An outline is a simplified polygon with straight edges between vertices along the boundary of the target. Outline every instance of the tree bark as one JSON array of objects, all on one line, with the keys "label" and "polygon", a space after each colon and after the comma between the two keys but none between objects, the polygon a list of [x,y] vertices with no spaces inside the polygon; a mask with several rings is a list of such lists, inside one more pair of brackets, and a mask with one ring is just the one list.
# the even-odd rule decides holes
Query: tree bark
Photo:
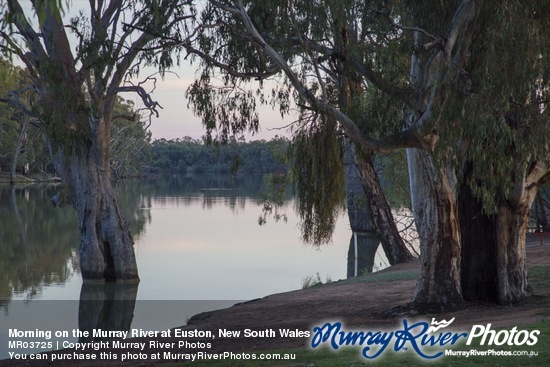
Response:
[{"label": "tree bark", "polygon": [[371,210],[363,188],[362,181],[355,163],[355,155],[352,143],[345,139],[344,146],[343,159],[345,167],[346,189],[346,205],[350,226],[353,233],[351,237],[348,251],[347,266],[347,278],[355,277],[355,264],[356,258],[355,247],[355,240],[357,240],[357,275],[361,275],[365,273],[369,273],[373,272],[375,254],[381,241],[378,235]]},{"label": "tree bark", "polygon": [[526,246],[525,238],[529,216],[529,211],[532,198],[527,195],[514,207],[508,202],[502,203],[499,207],[495,222],[495,236],[497,244],[496,267],[497,265],[497,297],[498,303],[505,305],[515,303],[527,297],[531,294],[527,275],[525,246]]},{"label": "tree bark", "polygon": [[[108,140],[108,134],[99,129],[92,136],[93,144],[81,144],[72,148],[72,154],[68,158],[60,148],[55,159],[56,170],[65,184],[66,200],[70,202],[77,212],[80,234],[80,264],[82,277],[86,281],[124,281],[135,282],[139,281],[136,259],[133,246],[134,242],[130,233],[128,225],[122,214],[110,181],[108,151],[108,146],[102,143]],[[97,120],[92,119],[90,125],[103,124]]]},{"label": "tree bark", "polygon": [[[515,188],[508,198],[499,200],[496,213],[492,215],[484,213],[482,203],[472,193],[467,184],[463,184],[459,196],[460,218],[463,237],[462,242],[462,289],[465,300],[492,302],[507,305],[515,303],[529,296],[531,292],[528,283],[528,275],[526,265],[526,244],[525,240],[531,205],[539,189],[550,177],[545,165],[533,164],[528,174],[516,172],[521,178],[516,181]],[[467,163],[464,171],[465,177],[463,181],[467,182],[471,171],[472,163]]]},{"label": "tree bark", "polygon": [[460,231],[456,201],[456,178],[450,170],[442,169],[436,173],[430,152],[413,149],[407,149],[407,156],[409,169],[412,205],[420,241],[420,272],[411,306],[419,312],[441,312],[456,309],[462,306],[463,302],[460,271],[461,253]]},{"label": "tree bark", "polygon": [[372,214],[372,220],[376,227],[376,230],[381,240],[382,246],[391,265],[410,261],[415,258],[410,252],[401,238],[388,203],[386,199],[374,168],[370,156],[366,157],[361,154],[356,154],[356,164],[366,198],[367,204]]}]

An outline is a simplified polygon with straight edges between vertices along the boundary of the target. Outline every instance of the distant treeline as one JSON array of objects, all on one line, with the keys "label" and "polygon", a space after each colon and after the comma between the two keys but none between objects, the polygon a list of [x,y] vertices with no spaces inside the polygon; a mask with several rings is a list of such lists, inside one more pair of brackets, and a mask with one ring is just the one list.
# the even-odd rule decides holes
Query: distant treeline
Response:
[{"label": "distant treeline", "polygon": [[205,144],[202,140],[186,137],[182,139],[167,140],[163,139],[156,140],[152,143],[153,161],[153,167],[161,173],[180,173],[195,172],[199,173],[208,172],[225,173],[236,172],[253,173],[287,172],[287,152],[289,141],[285,138],[277,137],[269,141],[262,140],[245,142],[244,139],[230,138],[226,144]]}]

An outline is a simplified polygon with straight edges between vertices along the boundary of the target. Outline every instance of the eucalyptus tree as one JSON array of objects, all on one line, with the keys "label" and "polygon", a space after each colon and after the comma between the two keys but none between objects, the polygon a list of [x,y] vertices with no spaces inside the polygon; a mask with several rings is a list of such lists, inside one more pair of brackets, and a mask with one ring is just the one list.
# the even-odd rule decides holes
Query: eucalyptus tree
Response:
[{"label": "eucalyptus tree", "polygon": [[[359,116],[363,103],[362,91],[368,74],[374,71],[362,63],[363,70],[359,73],[344,61],[346,53],[360,52],[352,38],[361,37],[362,42],[370,35],[368,30],[359,35],[357,29],[347,29],[347,21],[355,21],[360,5],[353,2],[331,2],[303,1],[284,3],[272,1],[256,2],[210,1],[204,9],[196,37],[183,45],[187,51],[202,60],[201,76],[188,91],[190,102],[197,114],[201,115],[209,137],[218,132],[217,138],[224,140],[232,133],[257,129],[259,122],[255,113],[256,101],[278,107],[283,116],[288,114],[294,102],[299,110],[299,120],[290,125],[294,133],[292,155],[294,180],[297,185],[303,238],[306,242],[321,243],[330,239],[336,216],[343,207],[345,197],[342,155],[342,142],[345,134],[362,147],[356,156],[377,230],[381,235],[383,246],[391,264],[412,260],[412,256],[400,237],[372,164],[371,151],[387,151],[396,141],[400,145],[420,145],[414,134],[399,132],[387,139],[372,138],[361,131],[367,125],[355,123],[349,116]],[[242,85],[255,79],[257,90],[243,90]]]},{"label": "eucalyptus tree", "polygon": [[[271,102],[280,106],[283,114],[287,112],[292,98],[300,109],[300,122],[294,125],[296,149],[295,160],[297,178],[306,232],[313,228],[314,237],[323,239],[330,231],[335,210],[342,203],[343,170],[341,162],[340,139],[345,134],[356,146],[356,161],[377,228],[384,243],[399,238],[372,165],[371,152],[385,153],[394,149],[408,147],[430,152],[433,146],[433,126],[438,117],[433,108],[443,103],[438,97],[446,84],[437,85],[437,79],[442,73],[449,81],[457,74],[471,35],[463,31],[475,25],[475,2],[467,1],[454,7],[455,15],[446,26],[451,37],[441,38],[426,47],[434,66],[426,78],[426,87],[422,90],[408,81],[409,71],[405,65],[414,41],[414,29],[405,29],[395,21],[408,14],[400,2],[391,7],[400,13],[391,13],[385,2],[327,1],[264,2],[222,1],[211,0],[202,15],[202,37],[186,47],[207,62],[201,77],[190,90],[191,101],[198,113],[202,115],[208,130],[212,132],[216,118],[225,122],[221,130],[232,127],[253,126],[258,123],[249,107],[254,107],[252,91],[243,95],[228,87],[248,79],[257,78],[261,86],[268,77],[282,73],[284,78],[271,92]],[[426,199],[437,198],[431,205],[442,215],[424,217],[419,229],[432,228],[442,236],[432,237],[432,231],[420,232],[423,245],[423,273],[420,279],[416,299],[418,304],[458,304],[461,300],[459,272],[460,255],[459,226],[449,218],[456,218],[456,207],[445,207],[444,201],[448,196],[432,193]],[[372,94],[390,95],[394,102],[380,106],[369,112]],[[224,76],[225,85],[218,90],[211,85],[212,68],[218,68]],[[409,108],[423,112],[403,130],[406,118],[398,109]],[[225,100],[230,93],[236,93],[238,103],[215,106],[214,99]],[[440,61],[455,52],[457,65]],[[385,247],[387,254],[405,244],[399,239],[399,245]],[[239,111],[240,115],[228,113],[224,106]],[[458,255],[455,261],[445,255]],[[417,106],[425,101],[429,108]],[[427,285],[423,279],[429,279],[432,283]],[[261,100],[270,97],[259,94]]]},{"label": "eucalyptus tree", "polygon": [[[449,104],[445,118],[449,121],[460,121],[459,126],[449,122],[440,133],[451,141],[459,141],[459,145],[454,145],[454,155],[462,160],[454,163],[462,179],[462,188],[459,192],[459,213],[463,237],[463,288],[465,298],[495,301],[506,304],[520,300],[530,294],[526,267],[525,238],[531,205],[539,189],[550,181],[550,115],[547,107],[550,95],[550,66],[548,62],[550,55],[550,20],[547,15],[550,10],[549,2],[502,1],[486,2],[480,13],[480,27],[476,29],[468,57],[459,77],[460,88],[454,89],[449,97]],[[494,259],[483,264],[479,262],[480,258]]]},{"label": "eucalyptus tree", "polygon": [[[159,105],[150,96],[144,83],[133,80],[144,64],[155,64],[163,70],[176,61],[166,46],[166,41],[159,41],[159,35],[185,34],[186,20],[192,18],[194,10],[190,1],[159,0],[155,1],[89,1],[88,8],[78,13],[65,24],[61,1],[30,1],[31,12],[25,12],[18,0],[10,0],[1,4],[2,21],[0,37],[2,50],[21,61],[28,70],[32,88],[37,95],[35,105],[27,109],[16,98],[14,103],[24,111],[42,122],[52,147],[55,169],[65,184],[61,196],[76,209],[80,232],[80,265],[84,280],[135,281],[139,280],[132,238],[125,220],[122,215],[110,182],[110,137],[114,105],[120,92],[136,93],[153,115],[158,113]],[[73,11],[69,1],[65,10]]]},{"label": "eucalyptus tree", "polygon": [[[484,2],[480,0],[403,2],[393,1],[328,1],[253,2],[211,0],[202,15],[202,24],[196,43],[186,44],[188,50],[206,61],[206,69],[189,93],[196,112],[202,115],[209,132],[214,131],[216,118],[223,120],[222,133],[232,128],[253,127],[259,123],[252,111],[255,94],[235,92],[240,80],[258,79],[261,87],[272,75],[285,75],[281,83],[273,88],[271,95],[258,94],[261,101],[270,98],[285,114],[294,99],[302,117],[294,126],[301,149],[296,156],[298,179],[310,185],[303,198],[308,212],[315,213],[304,223],[310,228],[315,223],[330,229],[330,216],[341,201],[338,183],[342,173],[341,165],[332,163],[339,157],[338,140],[343,133],[358,146],[357,161],[369,199],[382,197],[373,191],[368,161],[371,153],[407,147],[413,208],[421,242],[421,270],[412,305],[419,310],[438,310],[459,307],[463,301],[463,287],[476,299],[485,299],[483,295],[470,290],[488,285],[476,279],[462,283],[460,274],[476,263],[471,248],[481,248],[486,256],[476,269],[488,270],[485,280],[493,277],[497,295],[490,300],[506,303],[517,301],[527,295],[524,237],[529,204],[535,192],[548,178],[548,113],[544,106],[548,91],[546,57],[548,48],[547,21],[544,17],[546,4],[524,4],[511,0]],[[493,253],[471,235],[472,247],[463,247],[462,235],[475,219],[483,218],[493,225]],[[217,88],[211,85],[213,67],[222,70],[224,86]],[[518,69],[509,61],[509,53],[528,60]],[[485,230],[478,221],[474,231],[480,239]],[[326,198],[318,209],[310,204],[320,202],[319,196]],[[512,50],[506,37],[516,41],[516,49]],[[231,100],[230,104],[216,106],[216,101]],[[462,216],[459,220],[459,200]]]}]

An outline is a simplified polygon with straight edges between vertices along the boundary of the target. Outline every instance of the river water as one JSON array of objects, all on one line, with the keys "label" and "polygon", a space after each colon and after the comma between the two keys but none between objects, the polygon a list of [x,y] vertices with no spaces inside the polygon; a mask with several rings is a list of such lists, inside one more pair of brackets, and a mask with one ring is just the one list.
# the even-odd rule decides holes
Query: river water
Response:
[{"label": "river water", "polygon": [[[288,218],[287,222],[270,220],[262,227],[257,222],[261,214],[262,176],[192,175],[159,179],[119,181],[116,186],[121,207],[130,225],[134,239],[141,283],[132,286],[83,284],[78,265],[78,234],[76,216],[71,208],[54,208],[49,201],[60,188],[53,185],[32,185],[14,188],[0,187],[0,326],[0,359],[7,358],[8,330],[67,330],[87,328],[139,328],[161,330],[185,324],[188,318],[199,312],[230,306],[236,302],[301,288],[305,278],[319,274],[322,280],[345,278],[351,232],[344,212],[337,223],[332,244],[317,247],[302,244],[294,199],[289,195],[282,209]],[[386,267],[379,255],[375,261],[375,267]]]}]

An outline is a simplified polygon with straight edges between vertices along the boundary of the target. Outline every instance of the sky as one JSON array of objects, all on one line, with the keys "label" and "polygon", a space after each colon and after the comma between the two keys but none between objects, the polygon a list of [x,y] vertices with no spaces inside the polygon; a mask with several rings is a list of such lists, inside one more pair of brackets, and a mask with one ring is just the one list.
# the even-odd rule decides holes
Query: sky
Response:
[{"label": "sky", "polygon": [[[163,81],[157,74],[156,88],[150,96],[163,107],[159,111],[159,118],[153,117],[149,129],[152,133],[153,139],[174,139],[188,136],[199,139],[206,133],[200,118],[194,115],[191,109],[187,107],[188,102],[185,96],[185,91],[198,74],[195,65],[191,66],[185,59],[179,67],[174,67],[171,72],[166,74]],[[263,139],[268,140],[276,136],[289,136],[287,130],[282,128],[294,120],[292,116],[282,119],[278,111],[273,111],[269,106],[259,107],[260,125],[260,131],[255,135],[245,134],[246,140],[258,140]],[[66,17],[68,19],[78,14],[79,10],[89,10],[89,0],[71,0]],[[36,19],[29,0],[20,0],[20,3],[31,22],[36,24]],[[121,98],[134,101],[137,107],[144,106],[137,95],[130,93],[120,93]],[[153,68],[143,68],[138,79],[143,80],[149,76],[155,74],[157,70]]]},{"label": "sky", "polygon": [[[172,139],[186,137],[199,138],[205,134],[200,118],[194,115],[185,97],[185,92],[197,74],[197,68],[186,63],[171,70],[171,72],[166,74],[164,80],[158,77],[157,86],[151,97],[163,107],[159,111],[159,118],[153,117],[150,129],[153,135],[153,139]],[[277,110],[272,110],[271,106],[261,106],[259,111],[261,130],[253,136],[249,134],[244,136],[248,140],[270,139],[277,135],[282,136],[288,136],[286,129],[280,129],[292,122],[293,118],[288,116],[283,120]],[[133,100],[138,107],[140,103],[139,98],[130,94],[121,94],[122,98]],[[144,79],[148,73],[154,73],[155,69],[145,69],[141,75]]]}]

